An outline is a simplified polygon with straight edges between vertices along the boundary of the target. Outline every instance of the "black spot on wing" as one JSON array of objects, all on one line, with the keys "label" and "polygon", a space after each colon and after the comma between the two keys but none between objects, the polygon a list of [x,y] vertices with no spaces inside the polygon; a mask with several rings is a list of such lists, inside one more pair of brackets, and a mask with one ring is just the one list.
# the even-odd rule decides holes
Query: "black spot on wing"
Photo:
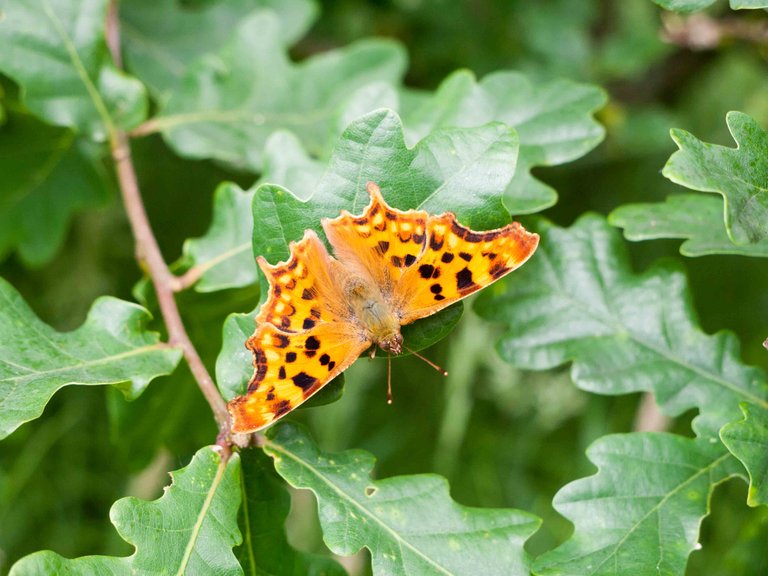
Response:
[{"label": "black spot on wing", "polygon": [[315,350],[319,349],[321,344],[319,340],[314,336],[310,336],[305,342],[305,349],[308,350]]},{"label": "black spot on wing", "polygon": [[286,378],[286,374],[285,367],[283,366],[281,366],[279,370],[278,377],[280,380],[284,380]]},{"label": "black spot on wing", "polygon": [[276,419],[283,415],[291,410],[291,405],[290,401],[286,400],[282,400],[273,407],[274,413],[274,418]]},{"label": "black spot on wing", "polygon": [[419,267],[418,270],[419,273],[422,278],[427,279],[431,278],[435,270],[433,265],[425,264]]},{"label": "black spot on wing", "polygon": [[315,324],[316,324],[314,320],[310,318],[306,318],[303,323],[303,327],[306,331],[307,330],[315,326]]},{"label": "black spot on wing", "polygon": [[280,334],[275,334],[274,337],[275,337],[274,344],[279,348],[286,348],[289,344],[289,336]]},{"label": "black spot on wing", "polygon": [[405,266],[408,267],[414,264],[417,260],[416,256],[412,255],[413,254],[409,254],[405,256]]},{"label": "black spot on wing", "polygon": [[459,290],[465,289],[474,285],[471,272],[467,267],[465,267],[456,274],[457,288]]},{"label": "black spot on wing", "polygon": [[390,244],[388,241],[379,241],[378,246],[379,251],[382,255],[386,253],[389,250]]},{"label": "black spot on wing", "polygon": [[454,258],[454,254],[449,252],[445,252],[447,253],[443,253],[441,257],[441,261],[446,264],[451,262]]},{"label": "black spot on wing", "polygon": [[323,354],[319,359],[320,364],[324,366],[328,365],[330,361],[330,356],[327,354]]},{"label": "black spot on wing", "polygon": [[430,286],[430,291],[434,294],[440,294],[442,291],[442,285],[435,283]]},{"label": "black spot on wing", "polygon": [[287,353],[285,359],[287,363],[291,363],[295,361],[297,357],[297,353],[292,351]]},{"label": "black spot on wing", "polygon": [[313,292],[308,289],[304,289],[302,293],[302,299],[306,300],[310,300],[314,299],[314,295]]},{"label": "black spot on wing", "polygon": [[464,252],[460,252],[459,255],[460,258],[467,262],[471,261],[472,257],[472,255],[468,253]]},{"label": "black spot on wing", "polygon": [[305,392],[314,385],[318,380],[302,371],[296,375],[292,377],[292,380],[295,385],[299,387]]}]

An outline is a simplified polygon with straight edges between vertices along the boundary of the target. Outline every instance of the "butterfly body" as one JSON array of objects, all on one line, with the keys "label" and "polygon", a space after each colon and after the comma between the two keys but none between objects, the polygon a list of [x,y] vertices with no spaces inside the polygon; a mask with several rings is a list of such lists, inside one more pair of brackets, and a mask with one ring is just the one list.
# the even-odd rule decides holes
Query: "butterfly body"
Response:
[{"label": "butterfly body", "polygon": [[387,302],[384,297],[377,288],[358,276],[352,276],[345,281],[344,291],[348,300],[350,312],[350,321],[357,323],[366,335],[371,344],[375,344],[384,350],[398,355],[401,351],[402,336],[400,334],[400,320],[393,312],[391,301]]},{"label": "butterfly body", "polygon": [[300,242],[291,244],[291,259],[273,266],[261,257],[257,260],[270,285],[269,295],[256,317],[257,329],[245,345],[253,351],[255,371],[245,395],[234,398],[229,404],[233,432],[251,432],[264,427],[291,411],[354,362],[362,352],[374,345],[395,355],[400,353],[403,345],[400,327],[438,311],[497,280],[527,260],[536,248],[539,236],[527,232],[516,222],[496,230],[475,232],[459,224],[452,213],[433,216],[418,210],[401,211],[387,206],[377,185],[368,183],[371,202],[360,217],[344,211],[336,218],[322,220],[322,226],[336,256],[331,256],[314,231],[308,229]]}]

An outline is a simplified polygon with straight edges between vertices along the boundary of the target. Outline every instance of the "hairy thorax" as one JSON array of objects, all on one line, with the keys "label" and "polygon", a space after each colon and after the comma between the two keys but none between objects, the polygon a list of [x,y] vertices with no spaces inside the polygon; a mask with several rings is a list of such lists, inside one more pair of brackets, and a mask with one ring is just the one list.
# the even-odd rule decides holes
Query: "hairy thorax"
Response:
[{"label": "hairy thorax", "polygon": [[361,278],[357,276],[349,276],[344,283],[344,290],[351,312],[366,331],[371,341],[384,350],[398,355],[401,351],[402,337],[400,333],[400,324],[398,319],[384,300],[378,288],[367,283]]}]

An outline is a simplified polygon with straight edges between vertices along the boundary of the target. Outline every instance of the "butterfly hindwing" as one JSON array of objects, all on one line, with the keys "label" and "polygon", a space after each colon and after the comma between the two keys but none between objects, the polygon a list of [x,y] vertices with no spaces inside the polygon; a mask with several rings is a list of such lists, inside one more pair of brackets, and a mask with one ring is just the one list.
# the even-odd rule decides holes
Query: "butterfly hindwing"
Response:
[{"label": "butterfly hindwing", "polygon": [[285,332],[269,324],[261,324],[246,345],[254,354],[255,373],[249,384],[247,393],[232,400],[228,406],[233,419],[233,432],[250,432],[263,428],[295,408],[306,400],[355,361],[361,353],[370,345],[351,324],[344,322],[325,322],[309,330],[296,333]]},{"label": "butterfly hindwing", "polygon": [[228,405],[234,432],[251,432],[266,426],[297,407],[350,365],[370,343],[349,316],[342,289],[344,270],[335,259],[331,258],[314,231],[308,230],[300,242],[290,244],[291,256],[288,261],[272,266],[259,257],[259,264],[270,285],[269,293],[256,318],[258,328],[245,345],[253,352],[255,370],[245,395],[234,398]]},{"label": "butterfly hindwing", "polygon": [[524,263],[537,248],[538,235],[527,232],[517,221],[496,230],[476,232],[458,223],[452,212],[428,218],[426,248],[414,265],[405,272],[396,286],[392,297],[393,305],[398,311],[402,325],[430,315],[492,283]]}]

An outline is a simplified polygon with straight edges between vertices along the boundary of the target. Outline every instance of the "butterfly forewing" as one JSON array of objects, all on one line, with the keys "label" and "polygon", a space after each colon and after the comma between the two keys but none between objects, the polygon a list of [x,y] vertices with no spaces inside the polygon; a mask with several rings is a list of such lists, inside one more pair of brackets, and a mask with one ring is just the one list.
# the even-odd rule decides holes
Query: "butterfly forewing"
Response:
[{"label": "butterfly forewing", "polygon": [[354,216],[345,211],[337,218],[323,221],[323,227],[337,257],[348,266],[370,277],[383,293],[390,292],[399,282],[405,271],[415,263],[424,250],[426,238],[426,225],[428,217],[426,212],[413,210],[401,211],[389,207],[383,199],[377,186],[369,184],[368,190],[371,196],[371,201],[361,216]]},{"label": "butterfly forewing", "polygon": [[425,249],[417,261],[404,273],[393,294],[393,305],[398,311],[402,325],[430,315],[467,296],[499,279],[525,262],[535,250],[538,243],[538,235],[527,232],[520,224],[515,222],[496,230],[475,232],[459,224],[451,212],[438,216],[431,216],[427,223],[427,239]]}]

